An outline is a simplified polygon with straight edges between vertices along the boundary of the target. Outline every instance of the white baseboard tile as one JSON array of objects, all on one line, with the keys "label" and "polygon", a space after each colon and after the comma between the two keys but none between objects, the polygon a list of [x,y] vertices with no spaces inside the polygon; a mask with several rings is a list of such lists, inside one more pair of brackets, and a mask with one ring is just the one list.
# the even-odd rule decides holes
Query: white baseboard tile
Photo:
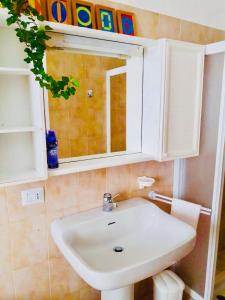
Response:
[{"label": "white baseboard tile", "polygon": [[203,300],[205,299],[196,292],[186,285],[185,290],[186,293],[194,300]]}]

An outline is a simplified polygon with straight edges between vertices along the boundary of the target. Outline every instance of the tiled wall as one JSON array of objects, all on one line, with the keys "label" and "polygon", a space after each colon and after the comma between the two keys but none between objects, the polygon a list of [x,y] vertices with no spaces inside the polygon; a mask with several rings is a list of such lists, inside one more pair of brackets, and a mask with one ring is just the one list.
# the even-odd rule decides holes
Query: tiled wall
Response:
[{"label": "tiled wall", "polygon": [[[47,70],[56,78],[63,75],[74,76],[79,82],[80,86],[77,90],[76,94],[67,101],[55,99],[49,92],[50,128],[55,130],[59,141],[59,157],[62,158],[105,153],[106,147],[106,71],[112,69],[126,65],[126,60],[115,58],[74,53],[57,50],[47,50]],[[118,136],[123,138],[125,134],[125,127],[121,127],[120,119],[112,117],[112,141],[114,141],[119,129],[122,134]],[[119,101],[115,91],[120,91],[123,86],[126,82],[114,80],[112,103],[114,98]],[[113,151],[121,151],[121,145],[114,144]],[[93,89],[93,97],[88,98],[88,89]],[[124,110],[120,110],[121,118],[125,118],[125,105]],[[120,94],[125,99],[126,95]],[[123,141],[117,140],[124,145]]]},{"label": "tiled wall", "polygon": [[[0,300],[14,299],[29,300],[45,300],[49,299],[60,300],[92,300],[99,299],[99,292],[92,289],[82,280],[78,277],[58,251],[51,238],[50,231],[50,224],[52,220],[58,217],[93,208],[102,205],[102,197],[104,192],[120,193],[118,200],[136,196],[147,196],[149,189],[143,190],[137,190],[136,177],[142,175],[153,176],[157,180],[154,189],[162,193],[171,194],[173,166],[172,162],[164,163],[150,162],[86,172],[64,176],[52,177],[48,181],[10,187],[0,190]],[[45,190],[45,203],[26,207],[21,206],[20,194],[22,190],[42,186]]]},{"label": "tiled wall", "polygon": [[[0,190],[0,300],[9,300],[13,299],[22,300],[92,300],[99,299],[99,293],[89,287],[79,278],[62,257],[53,243],[49,231],[49,225],[54,218],[101,205],[102,201],[102,195],[106,190],[114,193],[121,192],[121,199],[138,195],[146,196],[148,191],[136,191],[136,177],[142,175],[152,176],[156,178],[157,182],[154,188],[158,192],[171,195],[172,187],[173,163],[161,163],[150,162],[132,165],[99,170],[60,177],[51,178],[45,182],[16,186]],[[139,35],[151,38],[159,38],[164,37],[204,44],[225,39],[225,35],[223,32],[177,19],[113,3],[109,6],[136,12]],[[20,201],[20,191],[34,186],[45,186],[46,203],[22,208]],[[101,0],[93,2],[107,5],[109,2]],[[143,289],[139,289],[141,294]]]}]

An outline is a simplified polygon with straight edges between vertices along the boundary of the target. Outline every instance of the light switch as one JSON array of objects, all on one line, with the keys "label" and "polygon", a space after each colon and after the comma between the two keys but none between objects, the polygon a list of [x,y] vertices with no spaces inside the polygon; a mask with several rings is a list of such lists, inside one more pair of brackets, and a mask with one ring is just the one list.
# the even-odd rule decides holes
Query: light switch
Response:
[{"label": "light switch", "polygon": [[36,204],[43,203],[44,201],[44,191],[43,187],[39,187],[41,188],[38,188],[27,190],[21,192],[22,201],[22,205],[25,206]]}]

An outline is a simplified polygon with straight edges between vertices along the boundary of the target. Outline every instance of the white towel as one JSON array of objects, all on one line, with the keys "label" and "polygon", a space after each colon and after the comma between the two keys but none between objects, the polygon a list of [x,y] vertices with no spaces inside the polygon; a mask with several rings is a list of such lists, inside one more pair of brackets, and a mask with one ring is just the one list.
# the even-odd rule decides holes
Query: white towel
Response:
[{"label": "white towel", "polygon": [[197,229],[201,207],[201,205],[199,205],[182,200],[173,198],[172,202],[171,215],[190,225],[195,229]]}]

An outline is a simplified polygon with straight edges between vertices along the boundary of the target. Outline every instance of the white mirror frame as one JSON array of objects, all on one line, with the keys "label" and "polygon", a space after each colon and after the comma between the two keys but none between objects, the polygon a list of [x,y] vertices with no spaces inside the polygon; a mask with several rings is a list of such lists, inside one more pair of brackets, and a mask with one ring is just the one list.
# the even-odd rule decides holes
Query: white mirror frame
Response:
[{"label": "white mirror frame", "polygon": [[[48,46],[58,49],[60,48],[70,50],[74,52],[94,54],[111,57],[117,57],[127,59],[126,71],[127,73],[127,90],[126,113],[127,123],[126,130],[127,150],[120,152],[108,152],[108,153],[92,155],[76,157],[72,157],[59,160],[61,166],[66,163],[75,163],[81,161],[89,161],[95,159],[116,157],[121,156],[125,156],[137,154],[141,154],[142,148],[142,115],[143,93],[143,52],[144,48],[140,46],[118,42],[103,40],[100,39],[69,35],[57,33],[51,33],[51,44]],[[44,93],[45,109],[46,129],[50,129],[48,97],[47,90]]]}]

